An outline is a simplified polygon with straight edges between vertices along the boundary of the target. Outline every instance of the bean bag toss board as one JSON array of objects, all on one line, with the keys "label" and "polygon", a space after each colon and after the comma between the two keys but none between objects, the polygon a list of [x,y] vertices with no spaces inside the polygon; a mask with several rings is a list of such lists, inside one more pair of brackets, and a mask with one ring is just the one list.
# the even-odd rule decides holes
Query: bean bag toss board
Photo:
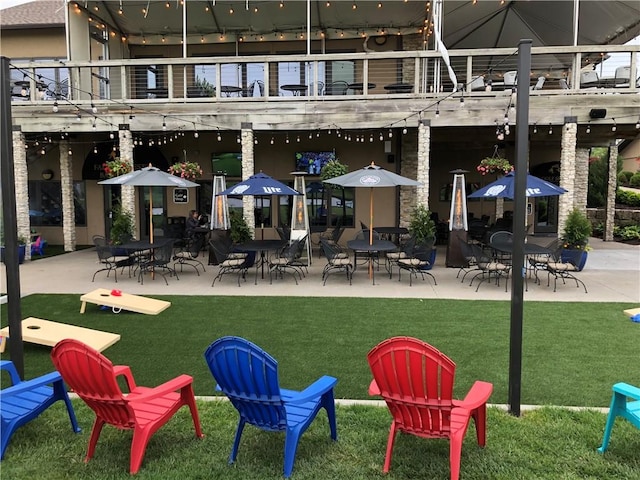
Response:
[{"label": "bean bag toss board", "polygon": [[632,309],[624,310],[623,313],[630,317],[630,318],[640,314],[640,308],[636,308]]},{"label": "bean bag toss board", "polygon": [[120,293],[120,295],[113,295],[113,290],[99,288],[80,297],[81,303],[80,314],[85,313],[86,305],[88,303],[104,306],[111,307],[114,313],[119,313],[122,309],[143,314],[156,315],[165,310],[171,305],[171,302],[148,298],[142,296],[124,293]]},{"label": "bean bag toss board", "polygon": [[[33,317],[25,318],[21,323],[22,331],[22,341],[48,346],[54,346],[61,340],[69,338],[78,340],[86,344],[99,351],[103,350],[119,341],[121,337],[117,334],[61,323],[55,322]],[[0,335],[3,339],[0,343],[0,353],[4,351],[5,343],[4,339],[9,337],[9,326],[0,330]]]}]

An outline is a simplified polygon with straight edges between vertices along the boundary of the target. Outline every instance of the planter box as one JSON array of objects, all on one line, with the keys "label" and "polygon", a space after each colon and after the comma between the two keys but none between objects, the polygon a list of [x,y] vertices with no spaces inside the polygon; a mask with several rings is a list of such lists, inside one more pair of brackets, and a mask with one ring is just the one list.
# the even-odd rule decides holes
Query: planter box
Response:
[{"label": "planter box", "polygon": [[578,271],[582,271],[586,263],[588,256],[588,252],[580,250],[561,250],[561,261],[565,263],[570,262],[575,263]]},{"label": "planter box", "polygon": [[[26,249],[26,245],[19,245],[18,248],[18,252],[19,264],[23,264],[25,259]],[[0,246],[0,261],[5,264],[5,248],[4,246]]]}]

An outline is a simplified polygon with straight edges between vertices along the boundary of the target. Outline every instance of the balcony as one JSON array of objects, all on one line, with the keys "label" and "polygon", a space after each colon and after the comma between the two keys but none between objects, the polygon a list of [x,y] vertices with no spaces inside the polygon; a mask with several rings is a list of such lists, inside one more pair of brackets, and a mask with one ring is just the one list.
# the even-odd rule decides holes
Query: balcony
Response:
[{"label": "balcony", "polygon": [[[453,50],[448,52],[457,78],[454,84],[441,57],[434,51],[416,51],[306,55],[132,59],[85,62],[12,62],[12,112],[14,119],[25,131],[45,131],[51,129],[51,116],[41,117],[34,114],[57,112],[56,122],[66,122],[70,131],[86,131],[89,124],[102,131],[135,118],[136,129],[187,128],[239,129],[241,122],[251,121],[257,129],[378,128],[421,117],[432,118],[432,125],[491,125],[503,116],[510,101],[512,90],[523,80],[516,78],[518,49]],[[607,108],[618,122],[636,123],[640,96],[638,58],[639,46],[583,46],[579,47],[536,47],[532,49],[531,72],[525,83],[530,88],[531,122],[559,124],[566,115],[575,115],[586,122],[591,108]],[[617,68],[610,67],[607,58],[614,56]],[[72,120],[89,118],[93,123]],[[158,116],[166,117],[158,123]]]}]

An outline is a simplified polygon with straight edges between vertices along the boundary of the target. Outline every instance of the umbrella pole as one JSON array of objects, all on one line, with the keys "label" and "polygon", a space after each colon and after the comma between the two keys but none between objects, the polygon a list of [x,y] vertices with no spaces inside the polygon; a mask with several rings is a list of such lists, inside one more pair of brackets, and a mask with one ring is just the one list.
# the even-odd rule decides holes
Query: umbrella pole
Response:
[{"label": "umbrella pole", "polygon": [[[153,234],[154,234],[153,227],[153,190],[152,192],[153,187],[150,186],[150,207],[149,212],[150,227],[149,225],[150,230],[149,235],[151,245],[154,241]],[[152,276],[152,279],[155,279],[155,272],[153,264],[154,258],[154,250],[152,247],[151,252],[151,256],[152,268],[151,272]]]},{"label": "umbrella pole", "polygon": [[[374,222],[373,213],[373,188],[370,188],[370,211],[369,234],[369,241],[371,246],[373,243],[373,227],[374,229],[373,220]],[[370,255],[369,262],[369,278],[372,278],[373,272],[372,258]]]}]

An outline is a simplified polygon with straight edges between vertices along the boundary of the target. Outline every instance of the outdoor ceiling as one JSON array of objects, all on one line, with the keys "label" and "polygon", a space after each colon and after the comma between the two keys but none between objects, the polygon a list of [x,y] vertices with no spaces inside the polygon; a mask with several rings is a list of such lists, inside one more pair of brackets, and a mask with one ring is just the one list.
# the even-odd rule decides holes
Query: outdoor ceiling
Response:
[{"label": "outdoor ceiling", "polygon": [[[444,0],[443,41],[449,49],[470,48],[515,47],[521,38],[531,38],[534,45],[573,45],[574,0],[519,0],[515,1],[487,0],[474,1]],[[302,0],[268,1],[218,1],[186,0],[187,12],[187,34],[191,44],[208,35],[234,42],[241,36],[246,41],[266,40],[279,38],[281,33],[288,39],[306,37],[307,23],[307,2]],[[375,1],[363,0],[309,1],[311,39],[319,39],[322,30],[328,38],[352,37],[361,35],[402,34],[417,33],[424,25],[426,20],[431,20],[434,1],[398,0]],[[128,36],[131,43],[140,43],[143,37],[164,36],[167,43],[179,43],[182,36],[183,18],[181,0],[154,1],[140,0],[89,0],[76,2],[79,6]],[[579,44],[622,44],[640,34],[640,1],[580,1]]]}]

